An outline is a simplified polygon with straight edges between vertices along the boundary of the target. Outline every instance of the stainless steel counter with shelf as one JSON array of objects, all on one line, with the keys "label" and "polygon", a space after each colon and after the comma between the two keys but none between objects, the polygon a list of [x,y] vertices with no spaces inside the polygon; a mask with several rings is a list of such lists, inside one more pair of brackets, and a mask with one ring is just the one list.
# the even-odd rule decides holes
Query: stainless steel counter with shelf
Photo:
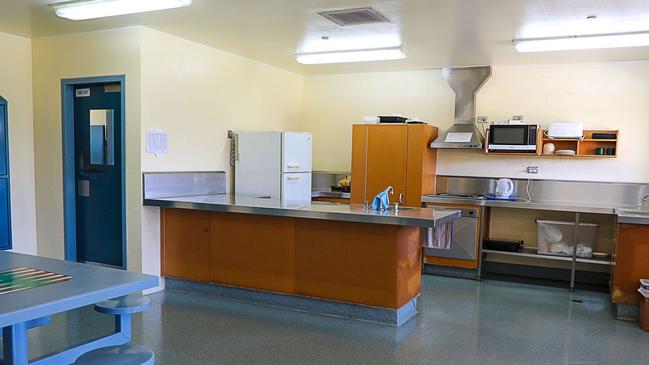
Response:
[{"label": "stainless steel counter with shelf", "polygon": [[[495,190],[495,178],[460,177],[452,176],[438,176],[438,192],[443,190],[444,194],[422,196],[422,203],[458,204],[500,208],[524,209],[617,215],[621,212],[628,216],[640,216],[632,212],[649,210],[646,206],[644,209],[640,201],[644,195],[649,194],[649,185],[645,184],[548,180],[514,179],[515,189],[514,195],[519,199],[515,201],[485,199],[485,195]],[[527,190],[529,190],[531,201],[527,201]]]},{"label": "stainless steel counter with shelf", "polygon": [[[565,261],[569,262],[574,259],[570,256],[560,256],[539,254],[536,248],[530,247],[523,247],[518,251],[514,252],[484,249],[482,251],[483,254],[492,254],[509,256],[546,259],[548,260]],[[577,257],[575,262],[579,263],[601,265],[609,266],[612,264],[610,255],[603,253],[594,252],[592,258],[583,258]]]},{"label": "stainless steel counter with shelf", "polygon": [[[501,208],[574,213],[574,225],[579,226],[582,213],[587,213],[615,217],[618,222],[649,222],[649,211],[641,205],[642,197],[649,193],[649,184],[587,182],[571,181],[514,179],[515,185],[514,196],[531,198],[531,202],[521,198],[516,201],[489,200],[484,197],[494,191],[497,178],[438,176],[437,183],[439,194],[422,196],[422,204],[458,205],[482,207],[486,209]],[[574,251],[572,256],[553,256],[538,253],[535,247],[526,247],[517,252],[498,251],[480,248],[480,271],[487,256],[504,256],[567,262],[571,263],[570,289],[574,289],[577,264],[613,266],[611,254],[602,252],[593,252],[593,258],[579,258]],[[576,231],[571,241],[578,242],[578,235]]]}]

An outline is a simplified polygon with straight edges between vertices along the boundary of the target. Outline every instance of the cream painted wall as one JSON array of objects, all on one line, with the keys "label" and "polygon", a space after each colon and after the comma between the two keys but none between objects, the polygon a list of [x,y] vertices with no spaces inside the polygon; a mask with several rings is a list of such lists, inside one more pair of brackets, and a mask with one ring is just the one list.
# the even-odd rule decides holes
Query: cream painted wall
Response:
[{"label": "cream painted wall", "polygon": [[38,255],[63,258],[64,250],[62,164],[61,79],[113,75],[126,75],[126,135],[127,261],[129,270],[141,271],[141,225],[140,221],[141,201],[140,118],[140,28],[127,28],[108,31],[32,39],[33,61],[34,115],[35,142],[37,221],[39,238]]},{"label": "cream painted wall", "polygon": [[[539,122],[543,127],[553,121],[581,121],[587,129],[620,129],[619,158],[603,160],[580,160],[545,158],[524,158],[487,156],[475,151],[444,150],[439,154],[438,173],[451,175],[529,177],[523,170],[528,166],[539,166],[541,173],[533,178],[605,181],[649,182],[649,158],[644,148],[644,140],[649,133],[649,62],[622,62],[591,64],[512,67],[494,67],[492,75],[477,96],[477,114],[489,116],[490,121],[506,119],[514,115],[524,115],[528,121]],[[453,93],[442,78],[439,70],[426,71],[304,76],[304,122],[300,127],[314,132],[314,169],[350,171],[351,124],[361,121],[363,116],[384,113],[399,113],[410,116],[418,116],[443,130],[451,125],[453,113]]]},{"label": "cream painted wall", "polygon": [[302,102],[302,79],[300,75],[275,68],[190,41],[153,30],[144,28],[142,34],[142,132],[149,128],[163,128],[169,132],[169,154],[157,156],[143,152],[142,163],[143,171],[195,170],[227,170],[229,165],[229,143],[226,130],[278,130],[298,128]]},{"label": "cream painted wall", "polygon": [[487,115],[492,120],[502,120],[514,115],[524,115],[528,121],[539,121],[545,128],[551,121],[583,121],[585,129],[620,129],[617,159],[589,159],[585,160],[546,158],[501,158],[471,153],[454,153],[447,151],[440,152],[439,174],[490,176],[529,177],[525,170],[526,166],[540,166],[540,175],[531,177],[547,179],[634,182],[649,182],[649,155],[646,150],[646,139],[649,133],[649,63],[645,61],[554,66],[541,66],[494,68],[492,77],[480,91],[477,106],[479,115]]},{"label": "cream painted wall", "polygon": [[2,52],[0,59],[0,95],[8,101],[8,127],[12,220],[13,251],[30,254],[36,254],[37,250],[36,218],[34,164],[34,143],[32,81],[32,74],[31,65],[32,61],[31,40],[7,34],[0,32],[0,48]]},{"label": "cream painted wall", "polygon": [[452,90],[441,76],[440,71],[414,71],[410,72],[394,72],[304,76],[304,114],[301,130],[313,132],[314,150],[314,170],[337,171],[351,171],[351,138],[352,124],[361,123],[364,116],[381,115],[389,115],[395,113],[416,117],[440,127],[449,125],[447,121],[452,120],[454,111],[453,106],[454,95]]},{"label": "cream painted wall", "polygon": [[[146,146],[142,145],[142,171],[178,171],[225,170],[230,176],[228,130],[298,130],[302,103],[302,77],[298,75],[167,34],[144,28],[142,32],[142,65],[142,144],[144,144],[146,128],[164,128],[169,134],[169,154],[157,156],[144,152]],[[142,214],[143,271],[152,274],[160,274],[160,253],[159,208],[145,207]]]}]

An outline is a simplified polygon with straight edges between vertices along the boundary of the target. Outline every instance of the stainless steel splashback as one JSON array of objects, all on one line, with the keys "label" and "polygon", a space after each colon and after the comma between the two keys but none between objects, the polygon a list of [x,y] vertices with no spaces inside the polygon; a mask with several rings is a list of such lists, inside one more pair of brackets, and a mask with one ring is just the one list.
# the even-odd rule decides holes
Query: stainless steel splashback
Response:
[{"label": "stainless steel splashback", "polygon": [[[547,180],[530,180],[529,190],[533,201],[538,202],[563,202],[586,203],[598,203],[616,205],[640,205],[643,196],[649,193],[649,184],[587,182],[581,181]],[[437,176],[437,193],[465,194],[483,194],[494,193],[498,178],[478,177]],[[515,185],[515,195],[522,198],[527,198],[526,187],[528,180],[524,179],[512,179]]]},{"label": "stainless steel splashback", "polygon": [[143,185],[144,199],[150,199],[189,196],[205,195],[222,194],[226,194],[226,173],[222,171],[206,172],[147,172],[143,173]]}]

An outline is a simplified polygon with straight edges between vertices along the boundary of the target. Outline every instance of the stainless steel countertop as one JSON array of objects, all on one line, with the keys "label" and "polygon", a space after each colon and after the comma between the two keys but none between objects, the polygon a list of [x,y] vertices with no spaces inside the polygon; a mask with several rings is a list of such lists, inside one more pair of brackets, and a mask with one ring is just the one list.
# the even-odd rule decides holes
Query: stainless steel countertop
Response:
[{"label": "stainless steel countertop", "polygon": [[222,212],[314,219],[363,223],[426,227],[436,227],[460,218],[461,212],[456,210],[410,207],[402,207],[396,212],[392,210],[382,212],[367,210],[360,204],[340,204],[321,202],[282,202],[278,200],[241,195],[221,194],[217,195],[202,195],[198,196],[144,199],[144,206],[152,206]]},{"label": "stainless steel countertop", "polygon": [[351,196],[351,194],[346,192],[338,192],[322,190],[315,190],[313,191],[312,192],[312,197],[323,197],[336,198],[349,199]]},{"label": "stainless steel countertop", "polygon": [[538,201],[533,201],[529,203],[522,201],[507,201],[457,198],[439,197],[431,196],[422,196],[422,203],[434,203],[457,204],[477,206],[527,209],[574,212],[605,214],[613,215],[617,214],[616,209],[640,210],[643,208],[637,205],[633,206],[603,204],[599,204],[595,202],[589,203],[578,202]]},{"label": "stainless steel countertop", "polygon": [[617,208],[616,213],[618,217],[618,223],[630,224],[649,225],[649,208],[647,206],[634,209]]}]

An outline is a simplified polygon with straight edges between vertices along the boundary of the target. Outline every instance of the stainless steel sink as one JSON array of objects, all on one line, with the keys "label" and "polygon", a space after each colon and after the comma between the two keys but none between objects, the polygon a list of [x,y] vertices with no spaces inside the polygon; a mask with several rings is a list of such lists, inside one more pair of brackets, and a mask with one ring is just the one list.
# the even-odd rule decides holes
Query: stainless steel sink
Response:
[{"label": "stainless steel sink", "polygon": [[623,223],[638,224],[649,225],[649,209],[616,209],[616,213],[618,216],[618,222]]},{"label": "stainless steel sink", "polygon": [[618,210],[618,215],[628,215],[641,217],[645,217],[649,218],[649,210],[619,209]]}]

